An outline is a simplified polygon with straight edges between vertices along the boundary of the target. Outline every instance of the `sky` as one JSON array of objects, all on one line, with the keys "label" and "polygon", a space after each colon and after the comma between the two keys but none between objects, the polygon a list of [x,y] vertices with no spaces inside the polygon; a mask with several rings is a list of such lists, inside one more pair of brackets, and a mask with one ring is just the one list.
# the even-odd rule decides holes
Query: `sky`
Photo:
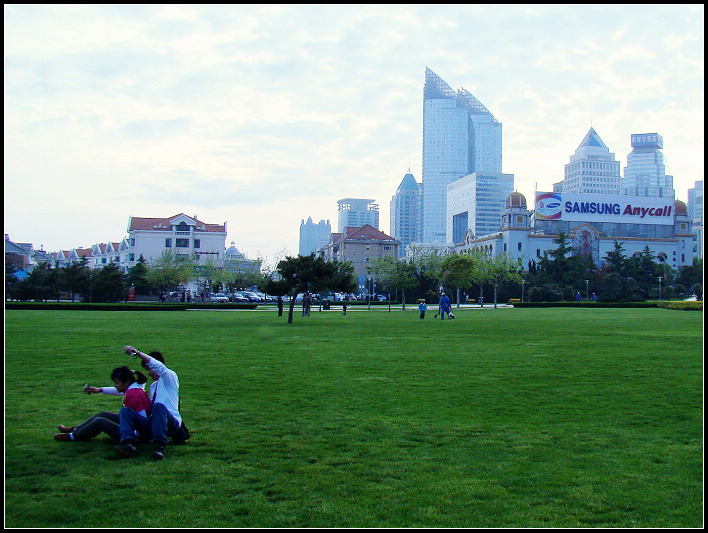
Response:
[{"label": "sky", "polygon": [[297,253],[301,220],[328,220],[337,231],[337,199],[372,198],[380,205],[380,229],[389,234],[389,202],[408,169],[421,182],[423,90],[426,66],[454,88],[467,88],[503,125],[503,172],[515,174],[515,188],[532,202],[534,190],[548,191],[563,178],[564,166],[592,126],[625,168],[632,133],[658,133],[663,136],[668,175],[673,175],[677,198],[687,202],[687,192],[704,173],[704,5],[303,5],[245,5],[4,5],[4,146],[5,232],[13,242],[31,243],[48,251],[85,247],[126,238],[129,217],[170,217],[181,212],[212,224],[227,223],[226,248],[232,243],[251,259],[262,258],[267,264]]}]

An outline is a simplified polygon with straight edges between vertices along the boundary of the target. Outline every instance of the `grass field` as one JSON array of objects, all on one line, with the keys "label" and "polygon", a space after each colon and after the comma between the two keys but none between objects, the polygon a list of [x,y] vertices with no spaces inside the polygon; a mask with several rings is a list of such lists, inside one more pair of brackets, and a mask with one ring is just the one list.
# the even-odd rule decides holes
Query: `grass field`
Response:
[{"label": "grass field", "polygon": [[[74,311],[5,311],[5,526],[16,527],[702,527],[703,503],[702,423],[703,413],[702,313],[647,309],[563,309],[460,309],[455,321],[419,320],[415,311],[316,312],[289,325],[273,311],[108,312]],[[103,436],[88,442],[63,443],[52,440],[56,425],[78,423],[101,410],[118,411],[120,400],[104,395],[83,395],[82,384],[109,385],[111,369],[122,364],[135,365],[120,349],[129,343],[146,352],[158,348],[180,377],[182,413],[193,435],[188,444],[168,447],[167,459],[155,463],[146,444],[139,457],[116,460],[112,442]]]}]

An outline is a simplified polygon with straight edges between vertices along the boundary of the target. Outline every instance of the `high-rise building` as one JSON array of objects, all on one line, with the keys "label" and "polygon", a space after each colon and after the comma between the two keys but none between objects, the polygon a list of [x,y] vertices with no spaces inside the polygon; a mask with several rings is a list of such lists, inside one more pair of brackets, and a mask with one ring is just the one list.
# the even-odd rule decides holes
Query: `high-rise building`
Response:
[{"label": "high-rise building", "polygon": [[615,154],[611,152],[592,127],[591,127],[571,158],[569,164],[565,165],[565,179],[561,182],[554,184],[554,192],[606,194],[621,194],[621,188],[620,163],[615,160]]},{"label": "high-rise building", "polygon": [[366,199],[346,198],[338,200],[338,232],[343,233],[345,228],[350,227],[360,227],[367,224],[376,229],[379,228],[379,205],[372,202],[376,201],[372,199]]},{"label": "high-rise building", "polygon": [[625,194],[635,196],[649,196],[675,198],[675,192],[673,186],[673,176],[666,175],[666,163],[664,154],[660,151],[663,147],[663,139],[658,133],[648,133],[644,134],[631,134],[631,145],[633,149],[627,156],[627,165],[624,169],[623,189]]},{"label": "high-rise building", "polygon": [[447,208],[446,242],[456,244],[461,243],[468,229],[477,237],[498,232],[502,224],[502,213],[507,199],[514,190],[514,174],[476,172],[451,183],[448,187]]},{"label": "high-rise building", "polygon": [[321,220],[318,224],[314,223],[310,216],[307,221],[301,220],[299,246],[299,255],[306,256],[315,253],[329,242],[331,233],[331,228],[330,221]]},{"label": "high-rise building", "polygon": [[423,207],[422,243],[444,243],[446,238],[446,226],[447,186],[455,180],[473,173],[502,173],[502,125],[481,102],[465,89],[454,90],[427,67],[424,91],[423,124],[423,166],[422,171]]},{"label": "high-rise building", "polygon": [[390,224],[391,236],[400,242],[398,249],[399,257],[405,256],[405,247],[414,242],[420,242],[421,238],[422,210],[422,196],[421,187],[409,170],[404,177],[390,203]]},{"label": "high-rise building", "polygon": [[688,189],[688,198],[687,211],[692,223],[692,228],[693,232],[696,236],[696,240],[694,244],[694,256],[703,259],[703,180],[695,182],[694,188]]}]

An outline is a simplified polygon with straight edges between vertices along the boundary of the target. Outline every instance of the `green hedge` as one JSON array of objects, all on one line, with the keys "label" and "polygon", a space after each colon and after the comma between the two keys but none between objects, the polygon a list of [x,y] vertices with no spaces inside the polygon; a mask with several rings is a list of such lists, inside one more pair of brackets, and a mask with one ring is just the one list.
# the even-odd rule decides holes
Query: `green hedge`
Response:
[{"label": "green hedge", "polygon": [[560,307],[591,308],[662,308],[674,310],[703,310],[702,301],[667,301],[661,302],[657,301],[635,302],[592,302],[582,301],[580,302],[513,302],[513,307],[536,308]]},{"label": "green hedge", "polygon": [[258,304],[236,303],[169,303],[147,302],[103,303],[41,302],[5,302],[5,309],[42,310],[85,310],[108,311],[181,311],[189,309],[255,309]]},{"label": "green hedge", "polygon": [[703,301],[670,301],[668,302],[663,302],[658,306],[666,309],[677,310],[690,310],[703,311]]}]

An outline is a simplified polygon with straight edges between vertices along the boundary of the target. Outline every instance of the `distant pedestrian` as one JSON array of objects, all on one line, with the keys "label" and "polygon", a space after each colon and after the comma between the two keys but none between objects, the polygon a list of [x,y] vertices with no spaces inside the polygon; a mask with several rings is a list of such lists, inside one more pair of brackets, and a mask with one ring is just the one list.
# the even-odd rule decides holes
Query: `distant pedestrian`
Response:
[{"label": "distant pedestrian", "polygon": [[283,312],[283,300],[282,296],[278,296],[277,299],[278,312],[278,316],[282,316]]},{"label": "distant pedestrian", "polygon": [[450,313],[451,307],[451,303],[449,297],[443,292],[439,305],[439,312],[441,316],[441,319],[445,320],[445,315]]},{"label": "distant pedestrian", "polygon": [[346,295],[343,301],[343,315],[346,315],[347,311],[349,297]]},{"label": "distant pedestrian", "polygon": [[425,302],[425,300],[420,300],[419,306],[420,315],[420,319],[424,319],[427,308],[427,306]]}]

